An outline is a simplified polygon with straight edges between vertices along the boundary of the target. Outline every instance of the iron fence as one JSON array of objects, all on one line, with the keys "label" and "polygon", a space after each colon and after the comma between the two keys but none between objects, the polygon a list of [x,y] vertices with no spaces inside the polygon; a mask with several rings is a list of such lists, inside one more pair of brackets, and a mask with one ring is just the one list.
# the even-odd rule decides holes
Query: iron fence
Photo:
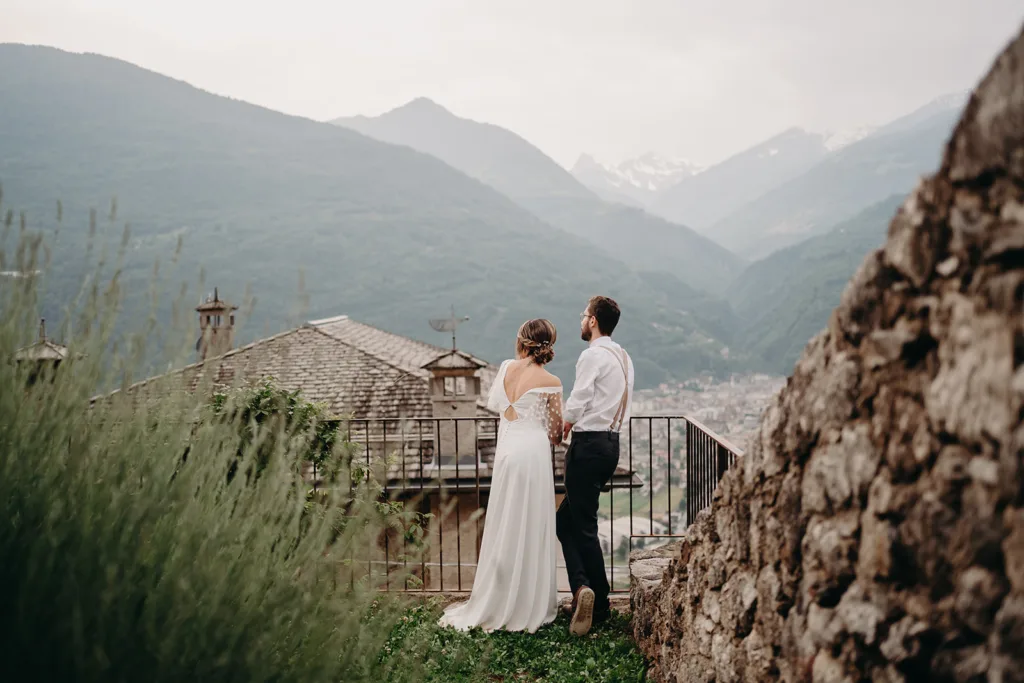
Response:
[{"label": "iron fence", "polygon": [[[366,557],[366,571],[387,589],[431,592],[461,592],[470,590],[477,566],[497,440],[498,418],[429,418],[400,420],[366,419],[345,421],[343,430],[346,440],[353,444],[357,461],[382,473],[383,496],[431,516],[425,530],[425,545],[410,551],[408,538],[389,531]],[[708,506],[719,479],[743,452],[697,421],[683,416],[634,416],[620,439],[620,464],[601,496],[599,533],[613,591],[628,591],[628,554],[636,548],[657,546],[680,536],[699,511]],[[564,493],[564,446],[551,447],[556,499]],[[559,590],[569,590],[559,549]]]},{"label": "iron fence", "polygon": [[700,511],[710,506],[714,491],[725,472],[735,464],[736,459],[742,452],[696,420],[686,419],[686,471],[693,474],[686,479],[687,501],[687,519],[692,522]]}]

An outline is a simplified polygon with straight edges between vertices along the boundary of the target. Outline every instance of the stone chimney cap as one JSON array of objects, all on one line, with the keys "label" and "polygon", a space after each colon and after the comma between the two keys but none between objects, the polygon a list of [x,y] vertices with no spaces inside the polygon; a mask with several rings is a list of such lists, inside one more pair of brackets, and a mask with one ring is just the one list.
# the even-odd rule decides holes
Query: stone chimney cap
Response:
[{"label": "stone chimney cap", "polygon": [[198,306],[195,310],[198,312],[215,311],[238,310],[238,306],[229,303],[219,299],[219,294],[217,288],[215,288],[214,295],[212,299],[208,297],[206,301]]},{"label": "stone chimney cap", "polygon": [[39,339],[34,343],[15,352],[14,357],[16,361],[42,361],[46,360],[55,361],[59,361],[63,360],[67,357],[68,351],[67,347],[51,341],[46,337],[45,326],[45,319],[40,318]]}]

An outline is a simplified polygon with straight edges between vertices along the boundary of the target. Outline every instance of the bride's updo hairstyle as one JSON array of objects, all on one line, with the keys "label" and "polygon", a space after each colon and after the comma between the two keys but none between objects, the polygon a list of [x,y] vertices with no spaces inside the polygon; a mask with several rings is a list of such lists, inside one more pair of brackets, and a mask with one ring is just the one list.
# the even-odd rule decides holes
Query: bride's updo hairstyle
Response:
[{"label": "bride's updo hairstyle", "polygon": [[520,328],[517,335],[517,350],[534,361],[539,365],[544,365],[552,361],[554,357],[554,347],[557,337],[556,327],[548,319],[533,319],[523,324]]}]

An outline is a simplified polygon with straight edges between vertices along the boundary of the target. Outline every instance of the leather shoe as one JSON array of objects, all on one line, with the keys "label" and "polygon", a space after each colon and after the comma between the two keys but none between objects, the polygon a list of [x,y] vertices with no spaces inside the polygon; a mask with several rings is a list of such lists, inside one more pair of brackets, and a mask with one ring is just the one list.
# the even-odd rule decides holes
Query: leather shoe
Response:
[{"label": "leather shoe", "polygon": [[595,595],[592,589],[586,586],[582,586],[577,592],[574,600],[575,606],[572,616],[569,630],[572,635],[581,636],[586,635],[589,631],[591,627],[594,614],[594,605]]}]

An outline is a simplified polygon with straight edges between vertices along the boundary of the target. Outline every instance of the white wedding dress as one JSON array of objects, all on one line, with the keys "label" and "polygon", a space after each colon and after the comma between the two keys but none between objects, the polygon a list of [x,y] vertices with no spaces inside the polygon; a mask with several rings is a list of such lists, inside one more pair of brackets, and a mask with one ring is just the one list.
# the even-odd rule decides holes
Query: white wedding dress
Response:
[{"label": "white wedding dress", "polygon": [[532,388],[511,404],[506,393],[504,380],[509,361],[504,361],[496,377],[489,396],[488,407],[501,415],[479,561],[469,601],[447,608],[439,623],[462,631],[478,627],[486,631],[500,629],[532,632],[555,619],[557,610],[555,511],[553,472],[548,428],[553,420],[561,421],[561,387]]}]

